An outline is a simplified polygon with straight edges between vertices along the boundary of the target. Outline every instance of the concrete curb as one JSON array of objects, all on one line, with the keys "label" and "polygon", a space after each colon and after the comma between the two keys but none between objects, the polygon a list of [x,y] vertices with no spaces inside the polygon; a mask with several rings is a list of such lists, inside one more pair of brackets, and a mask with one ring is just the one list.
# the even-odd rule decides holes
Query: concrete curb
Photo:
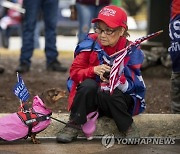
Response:
[{"label": "concrete curb", "polygon": [[[174,137],[178,139],[180,138],[180,114],[141,114],[134,117],[134,121],[140,132],[140,137]],[[101,136],[109,134],[113,134],[119,136],[121,136],[113,120],[109,118],[105,117],[98,119],[96,132],[93,134],[96,136]],[[55,137],[58,131],[64,127],[64,124],[58,122],[54,120],[53,119],[51,124],[47,129],[42,132],[38,134],[38,137]],[[53,114],[52,117],[60,120],[66,122],[68,121],[69,115],[68,113],[62,113],[58,114]],[[1,117],[8,114],[0,114],[0,118]],[[78,135],[83,137],[83,134]]]}]

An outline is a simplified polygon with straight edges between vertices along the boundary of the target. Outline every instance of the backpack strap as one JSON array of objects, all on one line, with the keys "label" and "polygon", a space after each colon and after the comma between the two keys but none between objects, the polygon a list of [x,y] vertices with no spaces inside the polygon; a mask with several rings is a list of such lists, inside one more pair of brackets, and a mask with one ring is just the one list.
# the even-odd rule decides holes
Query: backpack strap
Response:
[{"label": "backpack strap", "polygon": [[92,51],[94,48],[96,44],[96,39],[94,40],[91,38],[87,36],[86,39],[78,44],[74,52],[74,59],[76,56],[77,55],[81,52],[86,51]]},{"label": "backpack strap", "polygon": [[97,41],[97,37],[93,42],[91,46],[91,50],[92,52],[94,48]]}]

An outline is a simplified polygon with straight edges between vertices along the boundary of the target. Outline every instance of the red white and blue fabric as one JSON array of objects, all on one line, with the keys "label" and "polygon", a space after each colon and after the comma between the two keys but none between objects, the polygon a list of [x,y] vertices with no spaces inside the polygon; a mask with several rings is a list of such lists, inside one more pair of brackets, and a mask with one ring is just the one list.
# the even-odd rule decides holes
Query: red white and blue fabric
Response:
[{"label": "red white and blue fabric", "polygon": [[109,81],[109,85],[104,86],[102,89],[107,90],[109,90],[112,95],[114,89],[117,88],[121,90],[124,93],[130,94],[133,97],[134,101],[134,107],[133,111],[130,111],[132,115],[136,115],[144,111],[145,107],[145,93],[146,89],[141,73],[140,69],[144,58],[144,54],[143,53],[140,49],[135,46],[132,46],[130,52],[129,52],[126,50],[114,60],[113,65],[111,69]]},{"label": "red white and blue fabric", "polygon": [[[111,56],[112,57],[117,56],[113,62],[112,68],[111,69],[109,83],[110,81],[110,93],[112,94],[114,89],[120,84],[120,82],[118,78],[120,77],[123,71],[124,65],[124,59],[127,54],[131,54],[131,52],[134,52],[135,48],[137,48],[140,44],[141,43],[144,41],[149,39],[160,34],[161,32],[162,31],[158,31],[158,32],[150,34],[150,35],[143,37],[142,37],[138,39],[134,42],[132,42],[125,48],[119,52],[118,52]],[[133,60],[138,61],[138,57],[134,57]],[[139,64],[141,64],[140,62]]]}]

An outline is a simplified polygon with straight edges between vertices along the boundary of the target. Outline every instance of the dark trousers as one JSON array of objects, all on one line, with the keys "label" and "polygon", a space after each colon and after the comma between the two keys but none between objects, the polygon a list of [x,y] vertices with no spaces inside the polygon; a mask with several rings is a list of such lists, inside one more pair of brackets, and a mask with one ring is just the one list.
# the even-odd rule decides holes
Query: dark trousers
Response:
[{"label": "dark trousers", "polygon": [[132,117],[128,110],[133,107],[133,99],[130,95],[122,93],[119,89],[115,89],[113,94],[111,95],[110,96],[109,92],[105,92],[100,90],[99,87],[95,81],[91,79],[87,79],[80,84],[79,84],[77,88],[77,92],[74,99],[73,105],[71,109],[71,113],[70,118],[71,119],[78,124],[84,124],[86,121],[86,115],[91,112],[94,111],[98,110],[101,116],[106,116],[114,119],[115,122],[120,132],[121,131],[126,131],[132,123],[133,121]]},{"label": "dark trousers", "polygon": [[57,59],[58,54],[56,46],[56,29],[57,21],[58,15],[57,17],[58,9],[58,0],[24,0],[23,3],[24,3],[24,7],[26,10],[24,17],[23,24],[22,43],[21,53],[20,60],[21,63],[31,64],[31,58],[33,54],[34,46],[34,30],[36,25],[37,19],[41,11],[42,11],[45,25],[45,51],[47,62],[48,65]]},{"label": "dark trousers", "polygon": [[171,95],[171,103],[172,101],[171,108],[173,113],[180,114],[180,73],[176,73],[172,72],[171,79],[171,91],[170,89]]}]

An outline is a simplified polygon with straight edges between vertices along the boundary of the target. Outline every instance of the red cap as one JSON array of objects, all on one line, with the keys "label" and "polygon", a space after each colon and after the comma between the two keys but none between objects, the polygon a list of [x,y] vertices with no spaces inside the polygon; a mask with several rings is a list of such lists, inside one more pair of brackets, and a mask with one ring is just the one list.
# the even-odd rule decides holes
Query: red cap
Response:
[{"label": "red cap", "polygon": [[109,27],[113,28],[120,27],[120,26],[125,28],[126,30],[127,28],[127,15],[125,11],[121,8],[117,6],[113,5],[108,5],[110,6],[105,6],[105,7],[101,9],[98,15],[98,18],[93,19],[92,22],[93,23],[97,22],[98,21],[102,21],[106,23]]}]

